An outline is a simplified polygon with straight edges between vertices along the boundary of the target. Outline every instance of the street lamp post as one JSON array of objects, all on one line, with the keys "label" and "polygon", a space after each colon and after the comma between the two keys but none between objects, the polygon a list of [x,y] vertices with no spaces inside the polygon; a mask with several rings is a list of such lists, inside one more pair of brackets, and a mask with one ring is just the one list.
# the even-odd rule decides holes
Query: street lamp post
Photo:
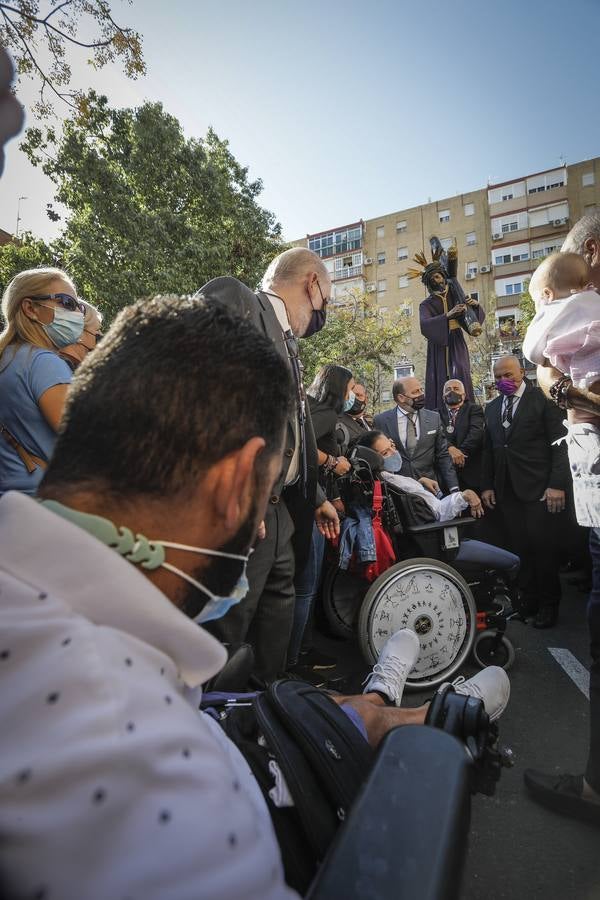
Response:
[{"label": "street lamp post", "polygon": [[20,209],[21,201],[29,199],[25,196],[20,196],[18,199],[18,205],[16,225],[15,237],[18,237],[19,233],[19,225],[21,220],[20,215]]}]

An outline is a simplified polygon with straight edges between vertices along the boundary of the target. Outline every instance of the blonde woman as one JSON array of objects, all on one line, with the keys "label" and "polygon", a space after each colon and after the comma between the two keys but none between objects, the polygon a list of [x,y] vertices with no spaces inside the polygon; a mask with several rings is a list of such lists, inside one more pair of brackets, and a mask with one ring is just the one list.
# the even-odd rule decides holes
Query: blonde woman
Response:
[{"label": "blonde woman", "polygon": [[0,336],[0,494],[12,489],[34,494],[53,448],[72,374],[70,367],[58,354],[63,348],[78,341],[83,333],[85,306],[78,298],[72,281],[60,269],[42,268],[21,272],[9,283],[2,298],[2,312],[6,325]]}]

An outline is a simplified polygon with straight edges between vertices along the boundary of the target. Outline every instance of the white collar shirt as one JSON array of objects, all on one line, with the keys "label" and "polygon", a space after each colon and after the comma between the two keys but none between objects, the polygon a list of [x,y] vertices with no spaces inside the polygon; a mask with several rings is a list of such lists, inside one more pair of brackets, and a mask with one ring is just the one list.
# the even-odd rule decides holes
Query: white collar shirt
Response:
[{"label": "white collar shirt", "polygon": [[[526,387],[526,380],[524,379],[518,389],[513,395],[512,414],[512,418],[514,419],[519,402],[525,391]],[[502,402],[502,417],[503,419],[509,403],[508,397],[504,395]]]},{"label": "white collar shirt", "polygon": [[179,611],[142,573],[92,536],[25,496],[10,491],[0,501],[0,672],[2,678],[0,756],[0,863],[5,887],[12,898],[46,897],[64,900],[200,900],[277,900],[297,897],[284,883],[280,855],[266,803],[244,759],[213,718],[198,711],[200,685],[221,669],[227,654],[217,641]]},{"label": "white collar shirt", "polygon": [[420,437],[420,424],[418,411],[408,412],[404,411],[400,406],[397,406],[397,420],[399,435],[403,445],[406,447],[408,423],[408,416],[412,415],[415,426],[417,442]]}]

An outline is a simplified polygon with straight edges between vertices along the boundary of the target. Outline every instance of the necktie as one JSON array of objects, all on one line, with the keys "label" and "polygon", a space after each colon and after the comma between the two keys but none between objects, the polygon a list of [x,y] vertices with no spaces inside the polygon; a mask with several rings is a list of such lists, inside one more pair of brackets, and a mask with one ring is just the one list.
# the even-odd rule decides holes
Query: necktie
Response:
[{"label": "necktie", "polygon": [[506,401],[504,410],[502,418],[502,423],[504,427],[508,428],[512,423],[513,419],[513,415],[514,395],[510,395],[506,397]]},{"label": "necktie", "polygon": [[408,455],[412,457],[414,453],[417,443],[416,427],[415,418],[416,414],[406,414],[407,425],[406,448]]},{"label": "necktie", "polygon": [[296,390],[296,404],[299,428],[300,448],[300,477],[302,486],[303,496],[306,497],[308,492],[308,466],[306,436],[306,399],[302,377],[302,364],[299,357],[298,343],[292,331],[284,331],[284,339],[294,379]]}]

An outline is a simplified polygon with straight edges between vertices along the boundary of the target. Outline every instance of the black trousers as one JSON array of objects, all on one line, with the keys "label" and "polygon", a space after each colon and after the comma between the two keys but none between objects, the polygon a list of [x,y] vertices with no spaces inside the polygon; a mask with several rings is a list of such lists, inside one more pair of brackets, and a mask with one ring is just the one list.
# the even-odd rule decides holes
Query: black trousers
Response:
[{"label": "black trousers", "polygon": [[295,595],[294,586],[294,556],[291,540],[292,529],[285,503],[281,500],[277,505],[269,504],[265,517],[266,535],[264,540],[258,541],[248,563],[247,572],[250,589],[245,599],[231,608],[223,618],[206,624],[206,629],[224,644],[251,643],[255,654],[255,674],[267,683],[276,679],[286,669],[286,659],[293,621]]},{"label": "black trousers", "polygon": [[558,606],[561,596],[561,588],[559,576],[560,558],[558,552],[558,529],[565,516],[565,512],[552,514],[548,512],[546,503],[539,500],[524,501],[516,495],[511,485],[506,484],[501,497],[496,494],[497,506],[503,526],[506,547],[521,558],[519,581],[523,604],[527,612],[532,613],[544,606]]},{"label": "black trousers", "polygon": [[590,670],[590,743],[589,754],[585,778],[596,792],[600,793],[600,528],[592,528],[590,532],[590,550],[592,561],[592,589],[589,599],[587,613],[590,638],[591,663]]}]

